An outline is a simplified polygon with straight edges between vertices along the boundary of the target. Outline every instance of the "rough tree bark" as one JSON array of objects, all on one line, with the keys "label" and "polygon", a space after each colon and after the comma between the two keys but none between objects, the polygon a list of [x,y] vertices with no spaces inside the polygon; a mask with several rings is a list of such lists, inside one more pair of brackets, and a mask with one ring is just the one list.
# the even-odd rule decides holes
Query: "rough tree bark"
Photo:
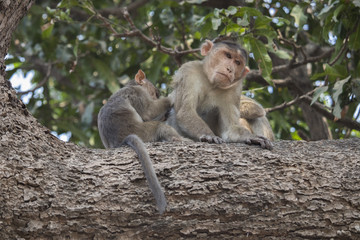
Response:
[{"label": "rough tree bark", "polygon": [[[64,143],[52,136],[48,129],[40,125],[26,109],[4,76],[4,57],[8,48],[9,34],[0,39],[1,53],[0,98],[0,239],[177,239],[186,238],[209,239],[308,239],[360,239],[360,139],[310,142],[277,141],[273,151],[261,150],[257,147],[240,144],[230,144],[214,145],[198,143],[191,144],[177,143],[155,143],[147,145],[156,170],[168,198],[167,212],[159,217],[154,202],[135,154],[130,148],[106,150],[81,148],[71,143]],[[14,7],[13,15],[24,15],[32,1],[1,1],[1,9]],[[10,24],[0,24],[0,33]],[[1,11],[3,19],[6,12]]]}]

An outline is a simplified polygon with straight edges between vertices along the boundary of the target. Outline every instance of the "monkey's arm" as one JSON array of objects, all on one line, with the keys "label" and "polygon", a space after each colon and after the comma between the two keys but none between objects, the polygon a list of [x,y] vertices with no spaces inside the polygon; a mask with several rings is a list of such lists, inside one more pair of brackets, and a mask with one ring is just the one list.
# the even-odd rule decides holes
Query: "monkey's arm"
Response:
[{"label": "monkey's arm", "polygon": [[169,98],[166,97],[155,100],[148,98],[144,104],[145,105],[144,110],[140,115],[142,117],[143,121],[148,121],[155,120],[160,121],[164,119],[166,114],[171,108],[171,102]]},{"label": "monkey's arm", "polygon": [[222,143],[223,141],[220,137],[216,136],[210,128],[198,114],[196,110],[198,93],[197,94],[196,89],[189,86],[183,86],[183,88],[177,91],[175,97],[174,109],[176,113],[176,121],[177,126],[175,128],[179,129],[185,136],[197,141],[207,142],[212,143]]}]

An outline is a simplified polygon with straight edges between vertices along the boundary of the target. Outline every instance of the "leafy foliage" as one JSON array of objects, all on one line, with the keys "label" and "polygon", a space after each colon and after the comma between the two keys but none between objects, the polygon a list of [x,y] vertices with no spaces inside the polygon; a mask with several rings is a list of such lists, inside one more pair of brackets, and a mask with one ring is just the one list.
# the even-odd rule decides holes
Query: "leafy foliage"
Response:
[{"label": "leafy foliage", "polygon": [[[164,47],[181,50],[198,48],[204,39],[213,39],[221,35],[229,35],[236,36],[250,54],[249,65],[251,69],[258,70],[269,86],[254,82],[247,82],[248,95],[252,96],[266,107],[271,107],[294,99],[285,86],[275,87],[272,80],[278,76],[273,71],[272,54],[285,61],[301,61],[300,57],[294,55],[294,45],[303,47],[310,42],[319,46],[334,49],[330,59],[321,58],[307,64],[311,71],[311,79],[314,88],[320,86],[313,95],[313,103],[317,101],[329,107],[338,119],[345,116],[359,121],[357,110],[360,100],[360,60],[359,55],[360,45],[359,1],[355,0],[350,1],[340,0],[327,2],[319,1],[301,1],[297,4],[292,1],[247,1],[246,7],[230,6],[224,9],[215,8],[203,6],[208,2],[203,0],[189,1],[152,0],[139,7],[130,9],[134,1],[104,0],[64,0],[57,2],[46,0],[36,3],[21,23],[15,33],[7,61],[8,67],[7,75],[10,79],[18,71],[35,73],[31,83],[39,89],[29,93],[30,97],[27,107],[45,126],[59,134],[71,132],[71,141],[85,146],[98,147],[102,146],[97,130],[97,114],[104,101],[134,76],[139,68],[143,69],[151,81],[162,88],[163,94],[168,94],[172,76],[178,67],[179,60],[162,52],[139,37],[120,35],[131,31],[132,27],[122,14],[122,7],[128,6],[130,14],[136,28]],[[310,131],[303,118],[302,113],[297,105],[293,105],[283,110],[272,112],[268,115],[276,136],[283,139],[300,139],[299,132],[306,133]],[[329,120],[334,139],[352,136],[360,136],[359,131],[352,130]],[[187,54],[180,57],[182,62],[198,58],[199,54]],[[277,40],[281,38],[289,40],[293,45]]]}]

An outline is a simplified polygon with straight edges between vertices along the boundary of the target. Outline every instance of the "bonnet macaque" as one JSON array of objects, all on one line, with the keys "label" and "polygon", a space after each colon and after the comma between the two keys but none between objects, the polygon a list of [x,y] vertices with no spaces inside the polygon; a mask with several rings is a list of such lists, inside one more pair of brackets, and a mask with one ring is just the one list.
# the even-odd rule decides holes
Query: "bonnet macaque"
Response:
[{"label": "bonnet macaque", "polygon": [[128,145],[134,149],[137,153],[150,188],[155,198],[158,210],[162,215],[167,205],[165,196],[154,170],[149,156],[145,148],[143,141],[147,142],[160,141],[174,141],[183,139],[173,128],[157,120],[162,120],[171,107],[171,101],[167,98],[159,98],[159,92],[151,82],[147,80],[143,71],[139,70],[135,77],[135,80],[130,81],[127,85],[112,95],[104,106],[100,110],[98,117],[98,127],[101,139],[106,148],[116,148],[124,145]]},{"label": "bonnet macaque", "polygon": [[265,137],[255,135],[240,124],[240,100],[242,92],[242,80],[250,70],[246,65],[247,59],[247,52],[236,43],[229,41],[224,41],[216,43],[207,40],[201,47],[201,55],[206,57],[201,61],[194,61],[188,62],[182,65],[174,77],[174,92],[171,94],[174,102],[174,110],[168,119],[168,123],[178,130],[179,134],[197,141],[202,141],[212,143],[233,142],[244,142],[248,144],[255,144],[259,145],[263,148],[272,149],[272,143]]},{"label": "bonnet macaque", "polygon": [[270,140],[274,142],[275,138],[269,122],[266,117],[266,113],[263,107],[258,103],[254,100],[243,95],[241,96],[240,111],[240,125],[246,128],[252,133],[256,135],[265,137]]}]

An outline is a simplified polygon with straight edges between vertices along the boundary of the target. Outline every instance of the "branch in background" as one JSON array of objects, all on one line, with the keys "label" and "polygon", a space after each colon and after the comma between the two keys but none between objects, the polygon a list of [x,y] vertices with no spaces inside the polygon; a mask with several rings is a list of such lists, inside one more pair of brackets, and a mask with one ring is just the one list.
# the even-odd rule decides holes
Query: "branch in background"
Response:
[{"label": "branch in background", "polygon": [[31,92],[33,93],[35,91],[44,85],[49,79],[51,75],[52,64],[50,63],[46,64],[48,65],[47,68],[46,75],[41,82],[36,85],[33,89],[27,91],[21,92],[16,93],[20,96],[27,94]]},{"label": "branch in background", "polygon": [[315,92],[316,89],[314,89],[305,94],[301,96],[297,96],[294,100],[287,102],[285,102],[279,105],[272,108],[266,108],[265,110],[267,113],[272,112],[277,110],[281,110],[288,107],[293,105],[309,96],[310,95]]},{"label": "branch in background", "polygon": [[[312,106],[316,111],[328,119],[337,123],[339,123],[351,129],[354,129],[360,131],[360,123],[351,119],[345,117],[345,118],[338,119],[321,104],[317,102],[315,102]],[[312,100],[312,98],[308,96],[304,97],[302,100],[308,104],[310,104]]]},{"label": "branch in background", "polygon": [[195,53],[201,50],[198,49],[200,48],[187,50],[179,51],[176,49],[174,49],[162,46],[159,38],[154,40],[149,37],[142,32],[141,30],[136,27],[127,9],[128,8],[123,8],[123,16],[129,24],[130,26],[130,30],[125,30],[124,33],[120,33],[114,29],[105,17],[103,17],[100,13],[96,13],[95,17],[104,23],[105,27],[109,29],[115,37],[132,37],[136,36],[140,38],[146,43],[151,46],[154,47],[160,52],[167,54],[176,58],[178,58],[184,55],[194,53]]},{"label": "branch in background", "polygon": [[[316,102],[310,106],[325,117],[330,120],[341,124],[351,129],[354,129],[360,131],[360,123],[354,120],[348,118],[344,118],[338,119],[322,104]],[[312,100],[313,99],[309,96],[314,93],[316,89],[312,90],[307,93],[299,97],[300,96],[297,97],[293,100],[279,105],[272,108],[266,108],[265,110],[267,113],[272,112],[277,110],[281,110],[302,101],[310,105]]]},{"label": "branch in background", "polygon": [[334,50],[334,47],[326,52],[320,55],[315,57],[311,57],[305,58],[300,62],[286,64],[274,67],[273,66],[272,74],[282,71],[284,71],[296,68],[304,65],[310,63],[317,62],[322,59],[325,58],[329,58]]},{"label": "branch in background", "polygon": [[[112,15],[116,17],[123,17],[123,7],[115,6],[114,7],[101,9],[97,11],[102,15],[102,16],[107,17],[110,15]],[[74,20],[81,21],[85,21],[88,19],[89,15],[84,11],[78,8],[72,8],[71,11],[71,18]],[[137,9],[138,8],[144,5],[150,1],[148,0],[139,0],[131,3],[127,5],[127,7],[128,11],[132,13],[134,12],[135,13]],[[58,4],[53,4],[51,5],[52,9],[57,7],[56,5]]]}]

